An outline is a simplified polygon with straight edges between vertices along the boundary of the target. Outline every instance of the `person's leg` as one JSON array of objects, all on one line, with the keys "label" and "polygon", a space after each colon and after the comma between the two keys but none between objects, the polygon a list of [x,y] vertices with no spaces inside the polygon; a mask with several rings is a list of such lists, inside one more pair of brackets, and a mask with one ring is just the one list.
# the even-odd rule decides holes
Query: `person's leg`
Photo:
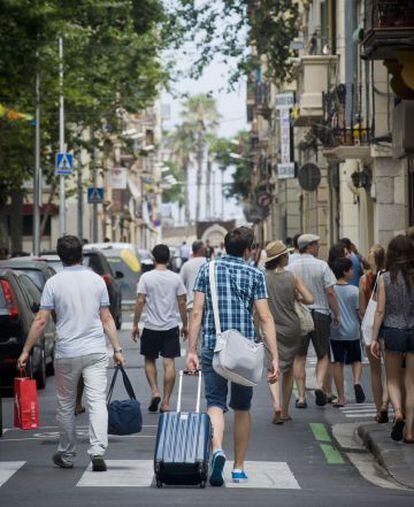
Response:
[{"label": "person's leg", "polygon": [[78,383],[77,388],[76,402],[75,415],[77,415],[85,412],[85,409],[82,403],[83,394],[84,390],[84,384],[83,377],[81,376]]},{"label": "person's leg", "polygon": [[318,406],[324,406],[327,402],[327,397],[323,389],[324,383],[327,375],[330,358],[330,316],[316,312],[314,312],[313,315],[315,327],[315,331],[311,334],[311,338],[317,357],[317,362],[315,370],[316,378],[315,401]]},{"label": "person's leg", "polygon": [[170,407],[169,403],[170,401],[170,397],[174,387],[176,375],[175,361],[174,358],[163,358],[164,372],[164,386],[163,397],[162,402],[160,406],[160,410],[165,411],[169,411]]},{"label": "person's leg", "polygon": [[333,363],[329,360],[328,366],[327,373],[324,380],[323,386],[323,390],[325,393],[327,397],[329,403],[330,403],[337,397],[333,394],[332,390],[333,384]]},{"label": "person's leg", "polygon": [[329,363],[329,359],[328,355],[326,355],[322,357],[318,357],[315,370],[316,374],[316,385],[317,389],[323,390],[325,379],[327,375]]},{"label": "person's leg", "polygon": [[344,364],[340,362],[335,362],[333,365],[333,371],[335,383],[338,394],[337,405],[343,405],[346,403],[345,394],[343,369],[344,371]]},{"label": "person's leg", "polygon": [[289,412],[290,406],[290,402],[292,393],[293,385],[293,372],[292,368],[287,371],[283,373],[282,380],[282,418],[287,420],[290,416]]},{"label": "person's leg", "polygon": [[234,469],[244,470],[244,463],[247,450],[250,438],[251,426],[251,417],[249,411],[242,411],[234,410],[234,453],[235,451]]},{"label": "person's leg", "polygon": [[208,408],[207,412],[210,418],[212,425],[213,430],[212,447],[213,453],[217,451],[223,449],[223,443],[225,427],[225,421],[224,412],[222,408],[213,406]]},{"label": "person's leg", "polygon": [[145,357],[145,371],[146,377],[150,387],[153,398],[159,398],[160,394],[157,381],[157,376],[156,359],[149,357]]},{"label": "person's leg", "polygon": [[247,450],[250,438],[251,428],[251,419],[250,414],[251,402],[253,394],[253,388],[233,383],[231,383],[231,395],[230,406],[234,411],[234,449],[235,455],[233,475],[233,480],[236,482],[247,480],[247,476],[244,470],[244,464]]},{"label": "person's leg", "polygon": [[276,381],[278,382],[272,383],[274,384],[268,383],[268,385],[272,400],[272,405],[275,412],[281,410],[280,389],[280,381]]},{"label": "person's leg", "polygon": [[303,404],[306,400],[306,355],[295,356],[294,365],[294,377],[296,382],[298,393],[298,402]]},{"label": "person's leg", "polygon": [[[73,466],[74,459],[76,455],[76,436],[75,417],[76,391],[78,382],[81,375],[82,367],[81,360],[76,357],[71,359],[57,359],[54,364],[57,405],[57,419],[60,434],[57,453],[54,457],[54,462],[63,467],[67,466],[69,467]],[[62,460],[60,464],[55,460]]]},{"label": "person's leg", "polygon": [[362,372],[362,363],[359,361],[353,362],[352,365],[353,381],[354,385],[360,384]]},{"label": "person's leg", "polygon": [[[389,401],[389,396],[387,382],[385,365],[380,359],[381,367],[381,372],[382,394],[382,410],[384,410],[388,411],[388,407],[390,400]],[[385,344],[383,339],[380,339],[381,352],[382,354],[383,361],[385,361]]]},{"label": "person's leg", "polygon": [[368,358],[370,366],[371,382],[371,386],[373,398],[377,411],[380,412],[383,407],[383,398],[382,375],[381,360],[376,358],[372,355],[370,351],[370,347],[366,347],[366,354]]},{"label": "person's leg", "polygon": [[84,380],[86,397],[88,406],[89,416],[89,434],[90,446],[88,450],[89,456],[103,456],[108,445],[108,415],[106,403],[107,372],[108,360],[108,354],[94,354],[84,357],[84,365],[82,373]]},{"label": "person's leg", "polygon": [[414,370],[414,353],[407,353],[406,356],[405,381],[405,414],[406,418],[405,431],[405,439],[408,441],[412,441],[414,438]]},{"label": "person's leg", "polygon": [[401,368],[402,354],[397,352],[393,352],[385,351],[385,364],[386,370],[388,391],[391,403],[394,411],[395,419],[403,419],[402,413],[401,384]]}]

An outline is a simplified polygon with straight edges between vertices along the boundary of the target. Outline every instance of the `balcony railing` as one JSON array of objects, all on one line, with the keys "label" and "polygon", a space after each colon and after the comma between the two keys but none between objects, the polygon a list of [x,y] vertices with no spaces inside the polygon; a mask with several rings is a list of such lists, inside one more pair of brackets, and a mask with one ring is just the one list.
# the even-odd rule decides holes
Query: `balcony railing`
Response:
[{"label": "balcony railing", "polygon": [[[370,143],[371,132],[367,125],[364,121],[360,112],[351,110],[349,115],[346,114],[346,97],[347,91],[345,85],[340,85],[332,91],[322,93],[323,107],[323,122],[315,126],[316,134],[318,138],[325,147],[334,147],[342,145],[347,146],[356,146]],[[351,105],[355,103],[356,98],[354,88],[352,87]],[[349,116],[349,120],[347,122],[347,116]]]},{"label": "balcony railing", "polygon": [[414,49],[414,2],[411,0],[365,0],[365,36],[363,42],[363,54],[365,58],[382,60],[395,59],[395,52],[401,50]]},{"label": "balcony railing", "polygon": [[366,29],[369,30],[375,28],[389,28],[410,27],[414,27],[414,2],[411,0],[366,0]]}]

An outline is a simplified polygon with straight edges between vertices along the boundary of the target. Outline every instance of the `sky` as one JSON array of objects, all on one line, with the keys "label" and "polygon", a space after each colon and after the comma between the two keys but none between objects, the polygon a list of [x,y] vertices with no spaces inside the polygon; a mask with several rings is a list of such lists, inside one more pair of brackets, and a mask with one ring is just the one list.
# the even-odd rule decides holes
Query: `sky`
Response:
[{"label": "sky", "polygon": [[[189,92],[193,95],[200,93],[211,93],[217,102],[217,107],[221,117],[218,134],[223,137],[235,137],[240,130],[247,129],[246,116],[246,89],[245,82],[240,82],[236,89],[230,93],[227,89],[228,66],[217,61],[213,61],[205,70],[200,79],[194,80],[186,78],[178,81],[175,85],[176,92],[183,93]],[[180,100],[164,93],[161,103],[170,105],[170,119],[163,124],[165,130],[169,130],[180,123]],[[224,200],[224,211],[225,219],[243,219],[242,207],[233,200]],[[217,213],[221,213],[221,176],[217,167],[213,167],[213,175],[216,171],[216,184],[212,193],[213,198],[212,209],[216,209]],[[196,201],[195,168],[192,168],[189,175],[189,183],[191,188],[190,197],[190,205],[192,214],[194,218]],[[205,193],[202,189],[201,219],[205,219]],[[232,181],[231,173],[233,169],[229,168],[224,175],[224,184]],[[183,59],[182,64],[184,69],[190,65],[191,61]],[[175,209],[175,219],[179,220],[177,208]]]}]

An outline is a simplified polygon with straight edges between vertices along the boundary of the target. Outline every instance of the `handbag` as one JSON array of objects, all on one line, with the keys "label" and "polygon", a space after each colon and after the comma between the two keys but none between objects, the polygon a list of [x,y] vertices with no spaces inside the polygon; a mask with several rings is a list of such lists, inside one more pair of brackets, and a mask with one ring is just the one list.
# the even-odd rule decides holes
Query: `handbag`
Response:
[{"label": "handbag", "polygon": [[[140,432],[142,429],[142,416],[140,404],[136,399],[135,394],[130,381],[122,365],[117,365],[109,389],[107,398],[108,420],[108,433],[118,435],[127,435]],[[121,401],[117,400],[111,401],[112,396],[117,376],[119,371],[121,371],[123,379],[124,386],[129,397],[129,399]]]},{"label": "handbag", "polygon": [[14,427],[26,430],[30,430],[39,428],[39,412],[37,388],[36,381],[27,376],[23,369],[19,371],[19,376],[14,379]]},{"label": "handbag", "polygon": [[361,323],[361,330],[363,339],[365,346],[370,346],[372,341],[374,320],[377,307],[377,301],[374,299],[376,291],[378,280],[382,273],[378,273],[376,279],[375,284],[370,297],[364,316]]},{"label": "handbag", "polygon": [[300,332],[301,336],[305,336],[315,330],[315,327],[311,312],[304,304],[299,301],[295,300],[294,307],[295,305],[295,311],[299,319],[300,325]]},{"label": "handbag", "polygon": [[263,373],[264,351],[263,343],[258,343],[248,339],[237,330],[232,329],[222,332],[219,313],[217,286],[216,288],[215,262],[210,260],[209,271],[209,275],[212,303],[216,334],[216,344],[213,357],[212,365],[214,370],[221,376],[237,384],[248,386],[255,386],[260,382]]}]

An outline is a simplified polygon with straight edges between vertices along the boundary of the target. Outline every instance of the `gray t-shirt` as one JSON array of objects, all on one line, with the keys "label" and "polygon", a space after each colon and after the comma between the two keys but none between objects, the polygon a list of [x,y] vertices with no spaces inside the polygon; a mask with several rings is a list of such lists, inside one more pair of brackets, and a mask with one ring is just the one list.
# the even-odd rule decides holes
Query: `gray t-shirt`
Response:
[{"label": "gray t-shirt", "polygon": [[58,337],[56,342],[55,355],[56,359],[77,357],[97,353],[107,353],[106,340],[100,316],[100,308],[110,306],[106,284],[102,278],[91,270],[81,265],[66,267],[47,281],[42,294],[40,309],[54,310],[56,315],[56,326]]},{"label": "gray t-shirt", "polygon": [[352,284],[340,285],[336,284],[334,288],[338,301],[340,312],[340,325],[338,328],[331,324],[331,333],[330,338],[334,340],[358,340],[360,337],[360,322],[358,317],[359,303],[359,289]]},{"label": "gray t-shirt", "polygon": [[155,269],[151,271],[143,274],[138,282],[137,293],[145,295],[147,305],[146,316],[144,320],[144,327],[151,330],[163,331],[173,329],[179,325],[178,308],[177,296],[186,295],[187,291],[180,278],[179,275],[169,270],[161,270]]},{"label": "gray t-shirt", "polygon": [[180,274],[181,279],[186,288],[187,292],[187,309],[192,309],[194,297],[194,293],[193,291],[198,274],[201,267],[207,261],[205,257],[194,257],[185,263],[181,269]]}]

